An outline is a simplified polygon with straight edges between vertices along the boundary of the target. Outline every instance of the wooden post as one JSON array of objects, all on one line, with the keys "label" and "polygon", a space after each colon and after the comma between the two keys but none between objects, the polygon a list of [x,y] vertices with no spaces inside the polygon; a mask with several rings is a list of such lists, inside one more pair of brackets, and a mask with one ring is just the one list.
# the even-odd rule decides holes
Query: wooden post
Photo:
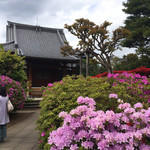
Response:
[{"label": "wooden post", "polygon": [[[29,68],[28,73],[29,73],[28,76],[28,80],[29,88],[27,89],[31,90],[32,88],[32,66],[29,65],[28,68],[29,66],[28,70]],[[31,93],[32,92],[29,92],[29,96]]]},{"label": "wooden post", "polygon": [[82,53],[80,56],[80,75],[82,75],[82,61],[83,57],[82,59]]},{"label": "wooden post", "polygon": [[90,53],[86,52],[86,76],[90,75],[89,74],[89,54]]}]

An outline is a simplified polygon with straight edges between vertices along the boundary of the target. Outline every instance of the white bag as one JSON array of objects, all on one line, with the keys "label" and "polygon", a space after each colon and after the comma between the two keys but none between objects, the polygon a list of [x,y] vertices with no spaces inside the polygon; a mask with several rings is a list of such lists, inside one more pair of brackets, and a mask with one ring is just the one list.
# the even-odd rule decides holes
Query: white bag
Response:
[{"label": "white bag", "polygon": [[8,112],[10,112],[14,110],[14,108],[10,100],[8,100],[7,104],[7,108]]}]

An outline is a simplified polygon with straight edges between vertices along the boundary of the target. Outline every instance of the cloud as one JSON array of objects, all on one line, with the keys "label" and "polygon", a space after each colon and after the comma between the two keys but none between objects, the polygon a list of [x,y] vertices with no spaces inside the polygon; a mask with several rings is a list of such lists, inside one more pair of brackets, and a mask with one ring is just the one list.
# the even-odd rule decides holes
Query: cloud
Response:
[{"label": "cloud", "polygon": [[[124,0],[0,0],[0,36],[0,43],[5,42],[6,27],[7,21],[7,20],[20,23],[35,25],[37,25],[54,28],[64,28],[64,24],[73,24],[75,21],[75,19],[84,18],[88,19],[99,25],[100,24],[101,24],[106,20],[110,22],[112,22],[112,24],[109,29],[111,31],[123,25],[123,22],[126,18],[126,14],[122,11],[123,7],[122,2],[126,1]],[[76,46],[78,40],[65,29],[64,30],[68,41],[69,41],[71,45]]]},{"label": "cloud", "polygon": [[25,0],[27,1],[21,0],[4,0],[0,1],[0,12],[3,16],[4,15],[9,18],[20,18],[18,19],[22,18],[22,20],[27,19],[25,18],[31,17],[31,18],[36,15],[42,12],[43,8],[45,4],[45,0]]}]

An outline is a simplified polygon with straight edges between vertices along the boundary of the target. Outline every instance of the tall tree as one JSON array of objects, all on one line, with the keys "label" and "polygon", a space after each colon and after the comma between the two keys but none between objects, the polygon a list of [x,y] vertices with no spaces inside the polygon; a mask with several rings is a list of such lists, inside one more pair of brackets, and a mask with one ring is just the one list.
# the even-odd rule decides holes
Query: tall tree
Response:
[{"label": "tall tree", "polygon": [[136,48],[139,55],[144,56],[142,55],[150,56],[150,0],[127,0],[127,2],[124,2],[123,5],[125,7],[123,10],[128,16],[125,21],[125,28],[131,31],[131,36],[130,38],[125,40],[124,45],[126,47],[132,48]]},{"label": "tall tree", "polygon": [[138,57],[138,56],[135,52],[134,54],[132,53],[129,54],[123,56],[123,58],[115,57],[114,57],[112,61],[113,67],[113,69],[117,71],[118,70],[132,70],[138,68],[142,66],[146,66],[144,67],[149,68],[150,64],[150,60],[149,62],[147,57],[144,58],[144,56],[142,59]]},{"label": "tall tree", "polygon": [[114,70],[132,70],[137,68],[141,66],[140,61],[138,58],[137,54],[129,53],[131,54],[124,55],[123,58],[119,58],[115,57],[113,60],[113,64]]},{"label": "tall tree", "polygon": [[61,53],[64,55],[68,55],[85,54],[89,54],[94,58],[96,58],[99,63],[106,68],[107,71],[111,73],[113,72],[112,67],[111,61],[112,53],[116,50],[121,48],[121,45],[120,45],[125,36],[129,34],[128,30],[122,28],[118,28],[112,32],[112,36],[111,38],[108,29],[107,29],[111,24],[110,22],[106,21],[102,24],[101,25],[97,25],[87,19],[82,18],[80,19],[76,19],[76,22],[71,25],[67,25],[66,23],[65,28],[70,32],[79,39],[79,41],[76,49],[73,49],[72,46],[71,47],[67,41],[63,47],[61,47]]}]

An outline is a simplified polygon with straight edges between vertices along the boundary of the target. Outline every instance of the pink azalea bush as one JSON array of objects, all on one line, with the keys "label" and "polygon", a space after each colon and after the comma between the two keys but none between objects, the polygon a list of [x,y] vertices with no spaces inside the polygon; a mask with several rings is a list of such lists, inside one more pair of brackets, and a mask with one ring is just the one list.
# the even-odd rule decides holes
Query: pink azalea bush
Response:
[{"label": "pink azalea bush", "polygon": [[0,86],[4,86],[6,87],[7,93],[9,97],[9,98],[13,105],[15,109],[15,110],[22,109],[24,105],[24,103],[26,98],[25,91],[22,87],[20,83],[6,76],[0,75]]},{"label": "pink azalea bush", "polygon": [[119,88],[121,88],[120,85],[124,85],[125,88],[126,86],[127,93],[131,93],[130,94],[129,100],[132,97],[134,97],[135,100],[128,101],[132,104],[136,104],[134,103],[138,101],[136,101],[137,98],[139,102],[139,98],[141,98],[140,102],[141,100],[146,105],[148,105],[146,104],[150,102],[150,84],[149,80],[146,76],[142,76],[139,74],[130,74],[126,72],[124,72],[120,74],[113,74],[109,73],[107,79],[108,77],[108,81],[114,88],[113,87],[112,92],[118,92],[116,93],[120,96],[118,97],[122,97],[121,92],[119,95]]},{"label": "pink azalea bush", "polygon": [[130,103],[131,107],[140,102],[143,106],[144,109],[148,109],[150,105],[150,84],[149,80],[146,76],[142,76],[137,74],[130,74],[125,72],[121,74],[109,74],[108,77],[98,78],[93,78],[89,77],[85,78],[81,76],[76,77],[70,76],[65,77],[61,82],[54,83],[47,86],[43,93],[43,100],[40,105],[41,105],[41,111],[40,116],[37,122],[37,129],[39,132],[39,146],[45,150],[50,149],[47,143],[49,135],[49,133],[58,128],[62,125],[62,118],[59,118],[58,115],[60,112],[64,111],[69,113],[70,111],[78,106],[76,99],[81,95],[85,97],[89,96],[93,98],[96,102],[96,110],[101,110],[105,112],[109,110],[109,111],[113,111],[118,114],[120,111],[118,107],[118,102],[122,102],[123,99],[125,103]]},{"label": "pink azalea bush", "polygon": [[52,131],[49,136],[48,142],[51,146],[50,150],[57,150],[68,149],[72,150],[85,149],[98,150],[96,149],[103,150],[132,150],[136,149],[145,150],[150,150],[150,107],[147,109],[143,109],[143,105],[140,103],[136,103],[133,107],[128,103],[121,103],[117,106],[120,110],[119,114],[114,112],[115,111],[109,110],[105,112],[101,110],[95,111],[95,102],[92,98],[84,97],[86,98],[80,96],[77,101],[80,105],[75,109],[71,109],[70,113],[64,112],[59,112],[59,117],[63,117],[64,121],[63,125],[56,130]]}]

